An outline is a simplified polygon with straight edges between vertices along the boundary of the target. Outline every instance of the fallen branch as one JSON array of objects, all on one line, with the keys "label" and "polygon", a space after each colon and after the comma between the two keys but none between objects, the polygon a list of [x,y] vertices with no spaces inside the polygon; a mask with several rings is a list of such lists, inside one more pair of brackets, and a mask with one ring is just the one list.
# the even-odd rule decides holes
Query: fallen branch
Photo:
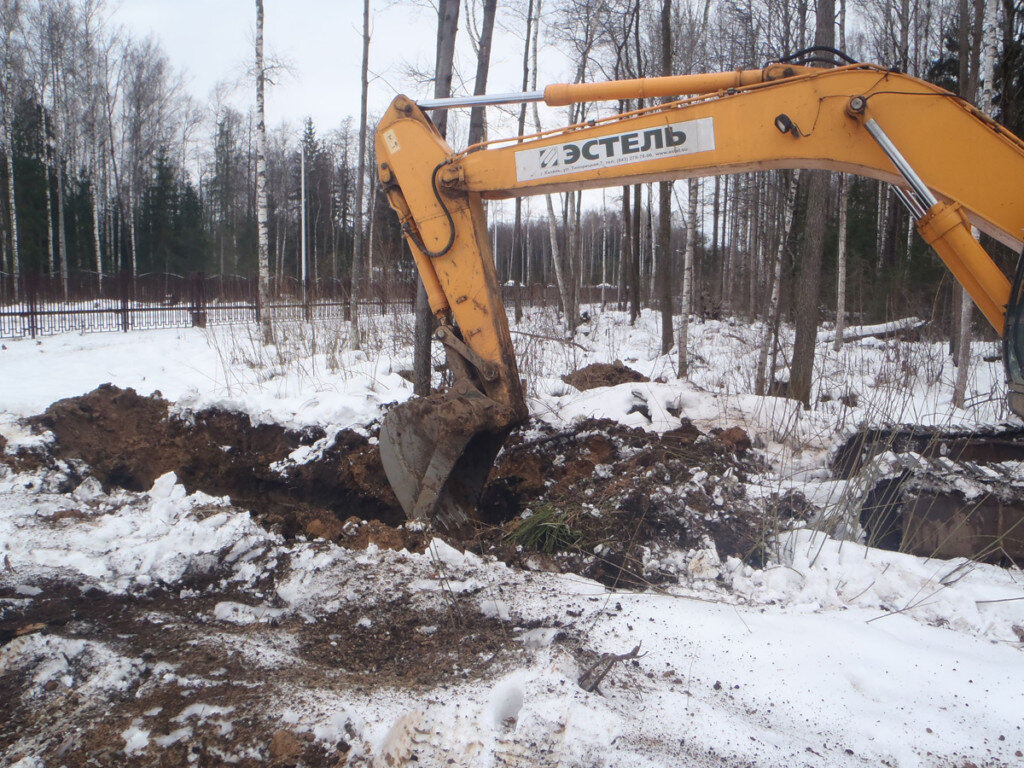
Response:
[{"label": "fallen branch", "polygon": [[585,692],[594,692],[615,663],[622,661],[638,658],[641,645],[637,644],[629,653],[617,654],[603,653],[580,677],[577,682]]}]

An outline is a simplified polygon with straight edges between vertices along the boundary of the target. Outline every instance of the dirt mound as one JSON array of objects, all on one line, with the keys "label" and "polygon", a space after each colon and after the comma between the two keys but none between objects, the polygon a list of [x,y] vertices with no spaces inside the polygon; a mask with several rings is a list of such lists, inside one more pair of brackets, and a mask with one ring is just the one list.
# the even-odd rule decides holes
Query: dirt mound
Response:
[{"label": "dirt mound", "polygon": [[544,430],[513,434],[495,467],[479,507],[482,517],[496,525],[485,538],[482,550],[523,565],[578,572],[613,586],[637,586],[677,580],[679,573],[671,553],[714,546],[719,556],[757,557],[769,526],[799,515],[800,504],[774,499],[756,503],[746,498],[745,476],[763,469],[745,454],[750,440],[736,427],[713,436],[705,435],[688,422],[660,436],[609,421],[590,420],[569,431]]},{"label": "dirt mound", "polygon": [[[252,425],[248,415],[213,409],[178,415],[169,414],[167,401],[158,396],[142,397],[134,391],[106,384],[83,396],[58,401],[31,422],[38,428],[50,430],[56,438],[51,452],[58,458],[86,463],[88,470],[108,488],[115,486],[136,491],[148,490],[158,476],[172,471],[190,492],[200,490],[213,495],[226,495],[290,537],[320,519],[319,525],[332,518],[338,523],[352,516],[398,525],[404,518],[380,465],[379,451],[364,435],[343,429],[327,446],[323,430],[313,427],[297,433],[273,424]],[[289,461],[290,453],[302,447],[318,452],[315,460],[304,463]]]},{"label": "dirt mound", "polygon": [[572,373],[561,377],[564,382],[581,391],[600,387],[613,386],[626,383],[645,382],[651,381],[645,375],[626,366],[619,359],[612,364],[602,363],[595,363],[584,367]]}]

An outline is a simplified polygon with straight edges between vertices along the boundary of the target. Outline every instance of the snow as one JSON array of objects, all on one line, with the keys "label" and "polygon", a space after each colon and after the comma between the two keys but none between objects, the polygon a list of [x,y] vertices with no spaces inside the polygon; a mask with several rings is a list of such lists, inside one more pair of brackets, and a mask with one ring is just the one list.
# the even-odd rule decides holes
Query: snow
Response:
[{"label": "snow", "polygon": [[[278,539],[254,523],[248,513],[228,512],[227,501],[199,492],[188,495],[171,472],[157,479],[148,494],[119,493],[89,512],[81,510],[73,497],[18,488],[16,483],[0,481],[0,559],[22,577],[72,577],[111,592],[124,592],[157,583],[174,584],[187,574],[210,572],[222,563],[232,565],[277,543]],[[80,515],[65,517],[56,526],[51,522],[55,514],[74,510]]]},{"label": "snow", "polygon": [[148,746],[150,731],[142,729],[135,725],[132,725],[121,734],[125,742],[125,752],[129,755],[134,755],[142,751]]},{"label": "snow", "polygon": [[[486,616],[507,622],[524,656],[491,675],[434,688],[303,686],[265,704],[270,715],[329,746],[344,738],[355,756],[398,764],[414,753],[426,764],[568,766],[862,766],[1021,765],[1024,721],[1024,573],[965,560],[934,560],[872,548],[804,527],[772,539],[763,569],[719,556],[713,545],[674,556],[679,583],[659,590],[614,592],[580,577],[514,569],[434,539],[423,554],[377,549],[349,551],[322,541],[284,540],[221,498],[186,491],[170,473],[144,493],[106,492],[91,478],[64,488],[57,473],[0,469],[0,582],[26,601],[53,579],[127,596],[161,585],[177,589],[191,575],[216,573],[226,584],[251,585],[272,575],[273,585],[250,603],[228,596],[208,610],[209,619],[248,629],[216,636],[254,668],[281,669],[294,662],[298,639],[268,630],[278,620],[322,621],[346,609],[355,629],[371,631],[373,608],[398,601],[434,609],[455,594]],[[824,470],[827,451],[849,431],[863,424],[992,425],[1005,421],[1000,366],[981,360],[990,345],[974,344],[968,410],[951,405],[953,371],[940,343],[860,340],[835,351],[819,345],[814,409],[806,411],[788,400],[751,395],[759,326],[716,320],[692,325],[692,374],[688,382],[675,379],[676,356],[658,354],[657,316],[646,312],[634,328],[620,312],[596,312],[570,344],[561,340],[554,319],[535,311],[515,340],[535,416],[555,426],[600,417],[659,433],[679,426],[678,412],[701,428],[740,425],[760,444],[771,469],[759,481],[765,494],[796,488],[821,507],[835,506],[857,490]],[[396,371],[411,366],[396,327],[387,326],[359,353],[317,346],[302,334],[272,350],[263,350],[245,329],[155,331],[11,341],[0,354],[0,429],[9,453],[45,447],[48,436],[33,434],[20,419],[107,381],[168,398],[177,414],[214,406],[245,412],[256,422],[323,426],[328,436],[274,468],[281,472],[316,457],[342,428],[365,427],[412,390]],[[35,632],[0,647],[0,674],[27,669],[36,692],[52,680],[80,692],[123,690],[140,675],[141,662],[100,643]],[[232,707],[182,701],[171,730],[157,731],[138,718],[120,734],[128,756],[188,741],[206,719],[230,733]],[[653,380],[577,393],[559,378],[586,363],[619,359]],[[625,653],[639,643],[640,658],[615,665],[597,692],[587,693],[577,683],[586,658]],[[151,672],[199,688],[190,670],[156,666]],[[25,768],[41,764],[28,754],[14,764]],[[415,631],[433,635],[439,626],[423,623]],[[855,406],[837,401],[854,392]]]},{"label": "snow", "polygon": [[[157,330],[122,334],[59,335],[38,340],[8,340],[0,352],[0,367],[4,372],[0,386],[0,402],[6,418],[38,414],[56,400],[81,395],[107,382],[148,395],[158,391],[183,411],[215,407],[249,413],[255,423],[272,422],[294,427],[335,424],[350,425],[365,424],[381,416],[381,405],[409,398],[412,386],[394,372],[408,365],[381,365],[360,352],[339,352],[334,360],[326,351],[298,358],[315,344],[309,339],[266,350],[244,330],[235,326],[206,329]],[[0,420],[0,428],[6,436],[7,424]]]}]

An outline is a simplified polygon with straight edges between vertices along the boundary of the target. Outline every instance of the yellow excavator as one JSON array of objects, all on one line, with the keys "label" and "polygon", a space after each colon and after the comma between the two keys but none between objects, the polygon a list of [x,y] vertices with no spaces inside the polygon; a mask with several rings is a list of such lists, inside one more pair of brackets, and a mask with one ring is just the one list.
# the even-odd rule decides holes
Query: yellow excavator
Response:
[{"label": "yellow excavator", "polygon": [[[1024,419],[1024,257],[1012,284],[972,235],[972,225],[1019,253],[1024,241],[1024,142],[966,101],[933,84],[874,65],[854,63],[831,68],[807,67],[791,60],[772,63],[762,69],[594,83],[550,85],[541,92],[445,99],[416,103],[402,95],[395,98],[375,131],[379,179],[398,217],[438,322],[435,338],[443,344],[453,383],[447,392],[412,400],[390,410],[383,423],[379,441],[383,466],[406,514],[453,532],[467,527],[494,459],[512,428],[528,416],[487,234],[483,200],[771,169],[824,169],[852,173],[889,183],[916,221],[918,229],[1002,337],[1010,408]],[[552,107],[574,103],[667,97],[677,100],[537,134],[487,142],[455,153],[439,134],[424,111],[540,100]]]}]

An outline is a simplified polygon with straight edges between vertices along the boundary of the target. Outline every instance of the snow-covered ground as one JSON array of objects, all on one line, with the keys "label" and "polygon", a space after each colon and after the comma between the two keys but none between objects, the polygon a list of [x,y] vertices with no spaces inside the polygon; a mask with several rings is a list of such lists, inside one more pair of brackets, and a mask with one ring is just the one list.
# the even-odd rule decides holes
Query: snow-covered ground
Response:
[{"label": "snow-covered ground", "polygon": [[[344,740],[350,765],[695,766],[1024,766],[1024,573],[965,560],[932,560],[878,550],[802,528],[780,536],[764,569],[710,553],[688,556],[678,584],[654,591],[613,591],[581,577],[520,569],[453,549],[438,539],[423,553],[344,549],[321,540],[283,539],[226,500],[187,491],[167,474],[147,492],[105,491],[89,478],[72,490],[61,467],[14,472],[0,465],[0,609],[23,610],[59,583],[126,601],[159,587],[181,601],[211,597],[197,613],[194,644],[237,645],[248,666],[267,679],[264,718],[332,754]],[[865,340],[849,343],[838,353],[820,343],[815,407],[807,412],[786,400],[752,395],[759,327],[726,320],[691,328],[691,377],[685,383],[675,379],[676,357],[658,355],[658,318],[650,312],[632,329],[620,313],[596,310],[571,343],[561,340],[555,317],[536,311],[513,331],[533,415],[555,426],[597,416],[659,432],[678,426],[677,411],[701,428],[743,426],[772,467],[759,482],[778,489],[799,488],[820,506],[837,503],[849,490],[825,470],[826,451],[861,424],[990,425],[1005,420],[1000,364],[983,362],[995,345],[976,344],[967,411],[951,406],[953,370],[941,343]],[[339,349],[337,329],[292,327],[277,348],[263,349],[247,327],[57,337],[6,342],[0,353],[0,428],[9,452],[43,441],[19,420],[105,382],[165,396],[179,412],[216,406],[287,426],[362,427],[379,418],[385,406],[412,395],[399,371],[411,367],[408,317],[377,318],[361,353]],[[203,723],[226,737],[245,728],[239,705],[217,697],[223,671],[160,667],[101,642],[71,638],[53,627],[16,636],[0,649],[0,687],[40,701],[73,692],[110,702],[126,691],[142,701],[162,674],[184,690],[173,713],[166,703],[117,724],[117,738],[99,764],[155,764],[161,751],[198,737]],[[506,628],[506,648],[493,664],[425,686],[316,679],[304,670],[303,628],[346,621],[336,638],[374,629],[396,604],[427,615],[449,615],[456,604]],[[653,380],[577,393],[560,377],[590,363],[617,359]],[[0,765],[46,766],[40,742],[14,737]],[[624,654],[640,645],[638,657],[614,663],[596,692],[585,691],[577,681],[604,654]],[[218,759],[265,764],[273,753],[270,730],[263,742]],[[139,614],[173,627],[170,607]],[[206,574],[217,577],[204,593],[196,586]],[[432,622],[412,631],[438,632]],[[642,400],[651,418],[632,408]]]}]

